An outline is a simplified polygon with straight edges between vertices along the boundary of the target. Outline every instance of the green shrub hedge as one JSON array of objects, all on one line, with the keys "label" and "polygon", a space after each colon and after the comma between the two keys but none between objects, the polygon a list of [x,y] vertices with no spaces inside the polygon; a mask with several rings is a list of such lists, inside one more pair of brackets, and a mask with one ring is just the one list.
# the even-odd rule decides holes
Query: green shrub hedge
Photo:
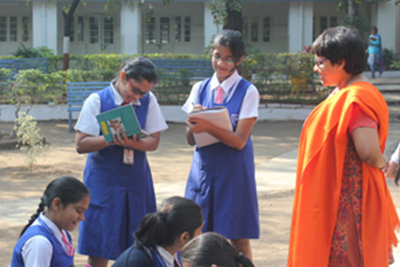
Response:
[{"label": "green shrub hedge", "polygon": [[[61,103],[66,103],[66,82],[99,81],[109,81],[116,77],[125,62],[136,56],[121,54],[93,54],[89,55],[70,55],[70,70],[62,71],[62,56],[49,56],[49,75],[36,70],[20,71],[15,80],[10,80],[5,69],[0,69],[0,78],[3,82],[0,88],[0,103],[14,103],[22,100],[28,103],[46,103],[50,102]],[[252,81],[260,91],[261,103],[276,102],[316,104],[326,97],[326,90],[318,86],[319,82],[314,75],[313,68],[313,55],[304,53],[282,53],[280,54],[253,54],[246,57],[241,63],[240,72],[242,76]],[[189,94],[193,81],[189,81],[184,70],[178,73],[177,77],[170,77],[159,80],[152,90],[161,104],[183,104]],[[180,59],[204,59],[211,60],[209,55],[171,54],[145,54],[140,56],[151,58]],[[20,100],[15,98],[20,95]]]}]

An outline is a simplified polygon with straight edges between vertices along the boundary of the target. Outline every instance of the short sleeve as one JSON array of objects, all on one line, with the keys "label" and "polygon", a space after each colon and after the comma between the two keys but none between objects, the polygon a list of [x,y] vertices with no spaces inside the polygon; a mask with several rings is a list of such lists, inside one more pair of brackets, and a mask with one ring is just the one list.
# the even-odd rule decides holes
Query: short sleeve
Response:
[{"label": "short sleeve", "polygon": [[157,99],[154,94],[150,92],[150,98],[148,111],[145,126],[143,130],[150,134],[166,130],[168,127],[165,120],[160,107],[158,103]]},{"label": "short sleeve", "polygon": [[186,112],[187,113],[191,112],[194,106],[194,105],[199,104],[198,96],[199,92],[199,89],[202,82],[201,81],[196,83],[192,86],[192,89],[190,93],[190,94],[185,103],[182,107],[182,110]]},{"label": "short sleeve", "polygon": [[101,107],[100,98],[97,93],[92,93],[85,101],[75,126],[75,130],[77,130],[83,133],[94,136],[100,136],[100,128],[97,121],[96,117],[100,112]]},{"label": "short sleeve", "polygon": [[24,261],[25,266],[36,267],[50,267],[51,260],[53,252],[53,248],[49,240],[43,236],[37,235],[27,240],[22,249],[21,255]]},{"label": "short sleeve", "polygon": [[373,128],[377,130],[379,128],[378,127],[377,123],[364,112],[362,110],[357,104],[353,104],[353,107],[349,125],[348,129],[351,134],[356,128],[361,127],[368,127]]},{"label": "short sleeve", "polygon": [[246,94],[242,103],[242,105],[239,116],[239,120],[241,119],[245,119],[254,117],[258,117],[259,99],[259,93],[256,87],[252,84],[248,87]]},{"label": "short sleeve", "polygon": [[395,151],[391,156],[391,161],[392,161],[397,164],[399,164],[400,162],[399,157],[400,143],[399,143],[396,150]]}]

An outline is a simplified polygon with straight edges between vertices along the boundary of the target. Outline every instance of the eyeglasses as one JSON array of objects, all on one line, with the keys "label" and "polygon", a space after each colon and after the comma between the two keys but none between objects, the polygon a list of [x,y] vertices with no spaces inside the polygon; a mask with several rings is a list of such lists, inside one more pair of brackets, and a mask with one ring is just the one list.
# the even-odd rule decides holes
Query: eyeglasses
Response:
[{"label": "eyeglasses", "polygon": [[219,55],[214,55],[213,53],[212,57],[217,61],[221,60],[227,64],[234,64],[235,62],[235,60],[230,58],[229,59],[225,58],[223,58]]},{"label": "eyeglasses", "polygon": [[143,92],[137,88],[136,89],[128,78],[127,80],[131,87],[132,92],[137,95],[143,96],[148,92]]},{"label": "eyeglasses", "polygon": [[318,66],[316,67],[320,68],[320,65],[324,62],[328,60],[329,59],[325,58],[320,60],[318,60],[314,58],[314,63]]}]

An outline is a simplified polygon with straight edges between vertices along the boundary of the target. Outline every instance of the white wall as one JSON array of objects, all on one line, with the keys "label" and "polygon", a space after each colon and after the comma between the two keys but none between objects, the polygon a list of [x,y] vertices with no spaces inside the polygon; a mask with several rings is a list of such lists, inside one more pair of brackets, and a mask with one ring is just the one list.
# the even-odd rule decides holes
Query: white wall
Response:
[{"label": "white wall", "polygon": [[303,45],[310,46],[312,42],[313,19],[312,21],[313,13],[313,3],[300,1],[296,2],[292,1],[294,2],[290,2],[289,15],[288,23],[289,25],[288,29],[289,37],[289,47],[288,52],[296,53],[304,50]]},{"label": "white wall", "polygon": [[378,6],[377,21],[377,25],[378,31],[382,38],[382,43],[384,48],[389,48],[387,49],[392,50],[395,52],[400,52],[400,48],[395,44],[399,41],[400,36],[395,34],[396,32],[398,33],[400,25],[398,11],[399,13],[399,7],[395,5],[395,1],[385,1],[383,2],[379,2]]},{"label": "white wall", "polygon": [[[32,22],[33,32],[32,30],[33,40],[33,46],[34,48],[42,46],[46,46],[51,49],[55,51],[56,54],[59,54],[57,43],[57,27],[58,23],[57,18],[57,3],[52,2],[42,1],[36,2],[32,2],[32,9],[33,13]],[[60,52],[62,53],[62,49]]]},{"label": "white wall", "polygon": [[141,17],[141,13],[138,2],[134,2],[134,6],[132,7],[124,6],[121,10],[121,25],[120,29],[121,29],[120,33],[121,39],[121,53],[126,54],[137,54],[141,52],[141,46],[142,30],[141,23],[142,19]]}]

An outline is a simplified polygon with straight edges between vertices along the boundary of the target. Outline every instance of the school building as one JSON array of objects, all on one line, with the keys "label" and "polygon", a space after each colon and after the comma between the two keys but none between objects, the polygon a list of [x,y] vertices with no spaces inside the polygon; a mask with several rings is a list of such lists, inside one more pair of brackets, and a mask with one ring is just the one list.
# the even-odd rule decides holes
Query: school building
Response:
[{"label": "school building", "polygon": [[[201,54],[210,43],[212,36],[220,30],[214,24],[208,1],[190,0],[174,0],[167,7],[159,0],[136,1],[116,9],[111,17],[103,10],[107,1],[93,0],[85,0],[86,6],[81,2],[75,13],[71,33],[71,40],[69,50],[71,54],[114,53],[136,54],[141,53],[186,53]],[[244,34],[251,46],[264,53],[281,52],[297,52],[303,50],[303,45],[309,46],[316,37],[327,27],[339,25],[346,12],[337,10],[338,1],[324,0],[305,1],[271,0],[244,0],[243,12],[244,24]],[[56,1],[40,0],[0,0],[0,55],[8,55],[15,52],[21,43],[27,47],[47,46],[59,55],[63,54],[64,19],[62,13],[63,7],[68,6],[72,1],[60,0]],[[396,53],[400,53],[400,9],[394,0],[366,0],[360,6],[360,14],[364,14],[371,25],[376,25],[383,40],[383,46]],[[150,5],[154,12],[151,16],[147,16]]]}]

